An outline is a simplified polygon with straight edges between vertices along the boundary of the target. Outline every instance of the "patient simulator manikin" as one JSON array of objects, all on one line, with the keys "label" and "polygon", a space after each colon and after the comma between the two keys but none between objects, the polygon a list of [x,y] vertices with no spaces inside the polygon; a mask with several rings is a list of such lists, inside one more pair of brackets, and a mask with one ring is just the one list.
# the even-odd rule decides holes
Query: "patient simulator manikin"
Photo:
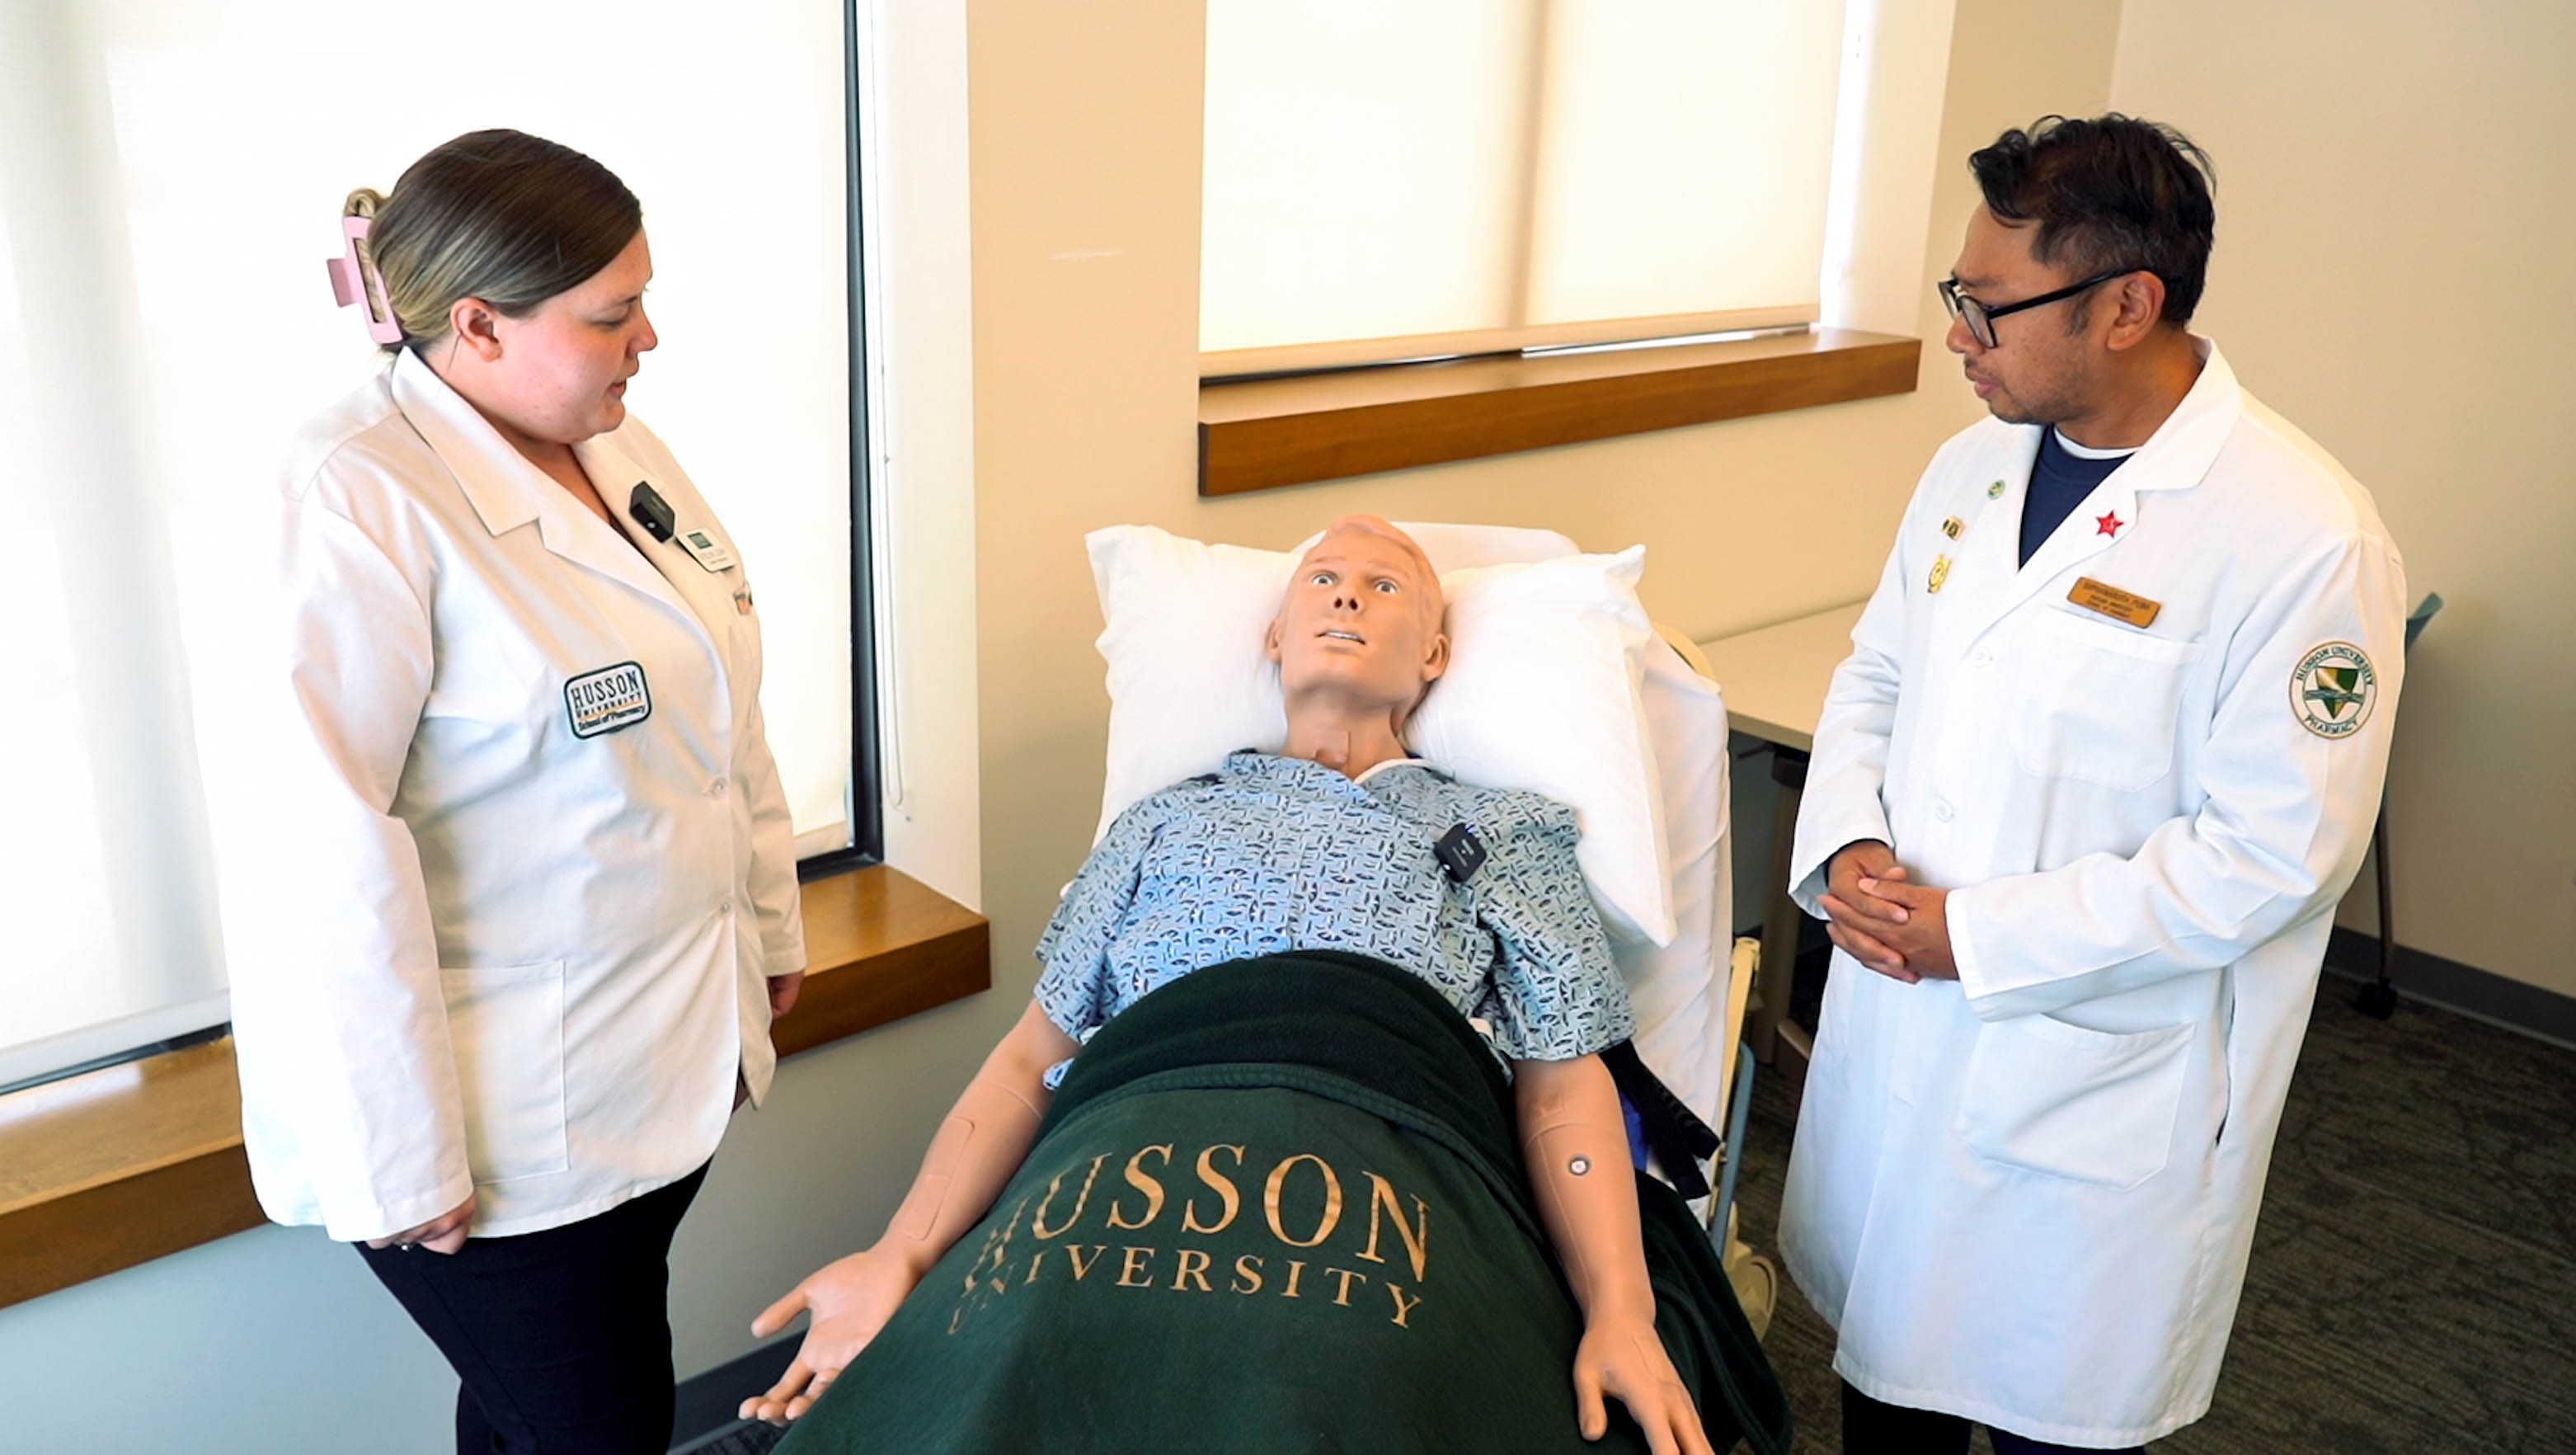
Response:
[{"label": "patient simulator manikin", "polygon": [[[1657,1455],[1710,1451],[1697,1412],[1657,1333],[1625,1126],[1614,1081],[1596,1053],[1557,1059],[1511,1058],[1514,1104],[1528,1177],[1551,1241],[1585,1321],[1572,1372],[1578,1427],[1587,1440],[1608,1430],[1605,1394],[1623,1401]],[[1049,1097],[1050,1073],[1076,1054],[1081,1044],[1051,1016],[1042,991],[995,1048],[938,1130],[915,1182],[878,1243],[816,1271],[758,1317],[752,1332],[768,1338],[804,1311],[812,1320],[797,1357],[771,1391],[744,1403],[742,1415],[777,1421],[800,1417],[889,1320],[930,1268],[985,1215],[1030,1151]],[[1299,758],[1356,779],[1407,758],[1398,730],[1448,664],[1441,589],[1427,558],[1409,537],[1375,516],[1352,516],[1336,523],[1301,561],[1267,637],[1267,653],[1280,669],[1288,732],[1279,767]],[[1597,942],[1598,927],[1575,893],[1584,933]],[[1570,841],[1559,848],[1566,880],[1573,883]],[[1115,827],[1094,858],[1111,851],[1119,836]]]}]

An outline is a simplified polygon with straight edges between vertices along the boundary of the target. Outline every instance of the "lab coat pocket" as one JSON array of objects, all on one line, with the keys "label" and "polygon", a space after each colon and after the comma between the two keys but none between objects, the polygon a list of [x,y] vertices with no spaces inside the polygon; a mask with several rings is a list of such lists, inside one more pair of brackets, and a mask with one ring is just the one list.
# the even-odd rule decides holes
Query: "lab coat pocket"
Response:
[{"label": "lab coat pocket", "polygon": [[2193,1026],[2187,1023],[2131,1034],[2105,1033],[2037,1014],[1982,1024],[1970,1054],[1956,1127],[1970,1149],[1990,1162],[2120,1188],[2134,1187],[2164,1169],[2180,1108]]},{"label": "lab coat pocket", "polygon": [[2075,778],[2123,791],[2146,788],[2174,770],[2176,731],[2189,668],[2202,652],[2200,643],[2149,636],[2058,610],[2045,610],[2031,623],[2024,649],[2021,683],[2010,726],[2018,764],[2032,774]]},{"label": "lab coat pocket", "polygon": [[476,1183],[493,1183],[560,1172],[568,1167],[563,1040],[563,962],[507,967],[441,968],[440,974],[464,1115],[469,1165]]}]

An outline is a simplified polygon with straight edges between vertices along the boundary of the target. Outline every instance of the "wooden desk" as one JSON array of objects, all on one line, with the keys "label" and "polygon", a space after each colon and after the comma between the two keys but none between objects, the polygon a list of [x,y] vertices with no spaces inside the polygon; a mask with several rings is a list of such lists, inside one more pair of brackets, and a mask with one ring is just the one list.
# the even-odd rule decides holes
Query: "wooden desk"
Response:
[{"label": "wooden desk", "polygon": [[1850,634],[1866,603],[1855,602],[1758,630],[1699,643],[1723,696],[1731,728],[1775,745],[1772,770],[1778,788],[1761,953],[1745,1040],[1759,1060],[1771,1064],[1784,1044],[1803,1064],[1812,1050],[1803,1031],[1785,1020],[1803,913],[1788,896],[1788,874],[1808,753],[1833,672],[1850,652]]}]

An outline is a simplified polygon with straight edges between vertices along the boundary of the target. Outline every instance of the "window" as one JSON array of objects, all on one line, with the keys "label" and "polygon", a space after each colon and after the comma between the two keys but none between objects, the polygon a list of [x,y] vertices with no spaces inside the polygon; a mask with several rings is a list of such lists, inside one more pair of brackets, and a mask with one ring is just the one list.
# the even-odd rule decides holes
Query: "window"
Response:
[{"label": "window", "polygon": [[1844,5],[1690,0],[1209,0],[1201,326],[1202,372],[1208,376],[1809,323],[1817,318]]},{"label": "window", "polygon": [[871,663],[856,307],[849,45],[844,0],[805,0],[711,9],[692,0],[453,0],[431,12],[309,0],[9,0],[0,19],[0,497],[12,566],[0,576],[0,747],[21,780],[0,823],[0,914],[13,930],[0,970],[0,1087],[222,1022],[224,986],[197,745],[225,731],[244,593],[226,588],[273,553],[239,504],[271,489],[280,447],[294,427],[380,367],[355,313],[334,308],[321,262],[337,250],[340,198],[358,184],[390,190],[403,165],[434,144],[478,126],[511,125],[585,150],[619,173],[643,200],[657,271],[650,304],[662,342],[635,386],[634,403],[720,510],[755,570],[765,625],[764,709],[804,854],[837,863],[877,852]]}]

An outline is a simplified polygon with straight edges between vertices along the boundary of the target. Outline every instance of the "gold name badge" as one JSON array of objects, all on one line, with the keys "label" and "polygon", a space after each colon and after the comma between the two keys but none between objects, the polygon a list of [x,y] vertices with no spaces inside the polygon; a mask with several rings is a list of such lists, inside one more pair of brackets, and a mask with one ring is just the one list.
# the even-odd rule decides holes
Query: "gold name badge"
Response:
[{"label": "gold name badge", "polygon": [[2077,580],[2067,599],[2073,604],[2141,629],[2150,626],[2161,610],[2161,603],[2087,577]]}]

